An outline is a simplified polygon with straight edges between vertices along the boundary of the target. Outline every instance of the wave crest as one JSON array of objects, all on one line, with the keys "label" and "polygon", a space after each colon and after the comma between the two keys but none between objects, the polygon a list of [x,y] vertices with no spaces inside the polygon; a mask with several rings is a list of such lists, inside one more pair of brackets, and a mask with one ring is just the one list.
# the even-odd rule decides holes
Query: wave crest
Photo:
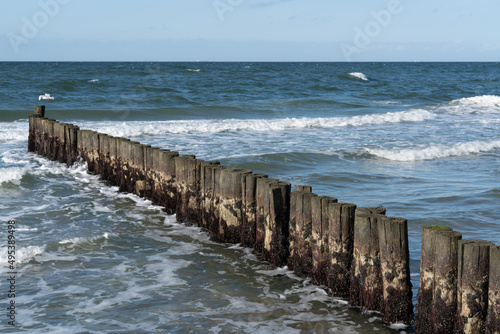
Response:
[{"label": "wave crest", "polygon": [[449,104],[440,108],[444,111],[448,113],[457,115],[472,114],[496,114],[500,113],[500,96],[492,95],[483,95],[481,96],[476,96],[467,98],[463,98],[449,102]]},{"label": "wave crest", "polygon": [[345,117],[319,118],[305,118],[263,119],[251,119],[247,120],[233,119],[210,120],[171,121],[157,122],[154,124],[139,121],[122,123],[119,127],[116,123],[95,123],[89,127],[94,130],[115,136],[124,137],[136,137],[142,135],[182,134],[193,133],[217,133],[235,131],[252,131],[256,132],[269,131],[284,131],[294,129],[317,128],[358,127],[372,125],[376,125],[407,122],[419,122],[432,119],[436,117],[434,114],[422,109],[414,109],[401,112],[392,112],[380,114]]},{"label": "wave crest", "polygon": [[368,81],[368,79],[365,74],[364,74],[360,72],[350,72],[352,73],[348,73],[348,75],[358,79],[360,79],[364,81]]},{"label": "wave crest", "polygon": [[6,168],[0,168],[0,185],[4,184],[5,183],[12,183],[16,185],[20,185],[21,180],[23,176],[27,173],[28,169],[21,167],[8,167]]},{"label": "wave crest", "polygon": [[365,150],[372,155],[389,160],[395,161],[408,162],[429,160],[474,154],[500,149],[500,140],[496,140],[494,141],[476,141],[456,144],[451,146],[439,145],[432,145],[420,148],[400,149],[394,149],[390,150],[382,149],[366,148]]}]

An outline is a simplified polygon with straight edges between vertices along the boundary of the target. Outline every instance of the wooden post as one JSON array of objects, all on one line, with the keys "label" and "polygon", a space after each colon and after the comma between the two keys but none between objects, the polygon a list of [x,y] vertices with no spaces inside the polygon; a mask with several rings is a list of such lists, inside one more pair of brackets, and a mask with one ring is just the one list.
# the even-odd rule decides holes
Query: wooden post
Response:
[{"label": "wooden post", "polygon": [[344,298],[348,299],[350,295],[351,277],[350,273],[353,256],[354,230],[354,225],[356,205],[347,203],[342,203],[328,202],[327,213],[330,219],[328,237],[328,257],[330,261],[327,279],[328,292],[331,296]]},{"label": "wooden post", "polygon": [[408,223],[406,219],[402,218],[394,218],[382,217],[378,223],[378,230],[380,250],[381,274],[383,286],[382,319],[385,323],[403,323],[409,326],[413,319],[412,288],[410,277],[408,234]]},{"label": "wooden post", "polygon": [[312,257],[311,282],[316,285],[327,285],[327,278],[330,267],[330,262],[328,246],[330,218],[328,214],[328,207],[329,203],[336,203],[337,199],[324,196],[313,197],[311,205],[312,213],[312,224],[311,247]]},{"label": "wooden post", "polygon": [[175,158],[175,170],[177,189],[177,208],[176,213],[178,222],[184,223],[188,225],[192,225],[196,223],[195,215],[193,210],[199,209],[199,204],[197,194],[195,189],[197,186],[197,169],[195,155],[183,155]]},{"label": "wooden post", "polygon": [[270,262],[273,266],[280,267],[284,265],[289,255],[289,237],[290,199],[290,193],[291,187],[290,183],[280,181],[271,183],[269,189],[269,212],[265,221],[264,232],[263,259]]},{"label": "wooden post", "polygon": [[436,226],[424,226],[422,232],[422,239],[420,275],[420,284],[417,297],[416,314],[416,333],[453,333],[457,306],[458,253],[458,242],[462,237],[460,233],[453,231],[450,227]]},{"label": "wooden post", "polygon": [[129,184],[130,175],[129,171],[131,167],[130,166],[130,161],[131,141],[128,139],[120,138],[117,144],[118,156],[119,191],[133,192],[133,189],[130,189]]},{"label": "wooden post", "polygon": [[220,162],[216,161],[202,161],[200,165],[200,221],[199,226],[204,230],[208,231],[213,219],[213,215],[215,194],[215,178],[214,169],[220,166]]},{"label": "wooden post", "polygon": [[173,214],[176,212],[177,202],[177,192],[176,177],[175,158],[179,156],[179,152],[161,149],[159,153],[159,173],[160,183],[159,192],[157,195],[161,204],[165,207],[165,211],[169,214]]},{"label": "wooden post", "polygon": [[256,232],[254,250],[258,256],[262,256],[264,251],[266,231],[266,227],[269,223],[270,215],[270,188],[272,183],[279,181],[275,179],[261,178],[257,178],[256,199],[256,211],[257,215],[256,224]]},{"label": "wooden post", "polygon": [[34,111],[34,115],[38,117],[45,117],[45,106],[43,105],[36,105]]},{"label": "wooden post", "polygon": [[36,115],[29,115],[29,126],[28,145],[28,152],[36,152],[36,125],[37,117],[34,116]]},{"label": "wooden post", "polygon": [[251,174],[252,170],[230,168],[221,169],[220,178],[216,180],[219,184],[220,190],[219,215],[219,229],[217,237],[221,242],[236,243],[240,243],[241,239],[242,213],[242,198],[243,194],[242,185],[242,180],[247,174]]},{"label": "wooden post", "polygon": [[73,163],[77,161],[78,154],[77,153],[77,143],[78,139],[79,127],[69,124],[65,127],[65,134],[66,152],[67,156],[66,159],[67,166],[69,166],[73,165]]},{"label": "wooden post", "polygon": [[257,180],[261,178],[267,178],[267,175],[259,174],[247,174],[242,180],[243,201],[242,205],[243,213],[243,218],[241,230],[241,242],[244,247],[254,247],[256,240],[256,232],[257,210]]},{"label": "wooden post", "polygon": [[496,246],[490,246],[490,259],[489,274],[488,297],[488,307],[485,333],[492,334],[496,334],[500,333],[500,264],[500,246],[494,245]]},{"label": "wooden post", "polygon": [[490,266],[490,247],[495,245],[491,242],[480,240],[459,240],[458,257],[458,266],[457,311],[457,320],[455,324],[455,333],[484,333],[488,304],[488,286]]},{"label": "wooden post", "polygon": [[57,148],[54,133],[54,125],[56,121],[52,119],[47,119],[44,123],[45,126],[44,137],[48,139],[45,140],[44,152],[44,156],[46,157],[50,160],[55,160],[54,156]]},{"label": "wooden post", "polygon": [[380,251],[378,229],[378,221],[385,216],[372,213],[380,211],[369,208],[356,209],[354,229],[353,260],[351,271],[351,279],[350,302],[351,306],[359,306],[362,311],[378,311],[382,312],[383,288],[379,255]]},{"label": "wooden post", "polygon": [[92,132],[92,146],[90,147],[90,151],[89,153],[91,157],[90,161],[89,162],[89,170],[94,173],[96,174],[100,174],[101,172],[101,167],[99,154],[100,140],[100,133],[96,132]]},{"label": "wooden post", "polygon": [[296,191],[301,192],[307,192],[312,193],[312,187],[310,186],[301,185],[297,185]]},{"label": "wooden post", "polygon": [[291,193],[291,215],[290,234],[291,254],[289,267],[293,268],[294,273],[298,276],[303,277],[310,277],[312,266],[312,251],[311,247],[312,227],[312,198],[318,196],[314,193],[299,191]]}]

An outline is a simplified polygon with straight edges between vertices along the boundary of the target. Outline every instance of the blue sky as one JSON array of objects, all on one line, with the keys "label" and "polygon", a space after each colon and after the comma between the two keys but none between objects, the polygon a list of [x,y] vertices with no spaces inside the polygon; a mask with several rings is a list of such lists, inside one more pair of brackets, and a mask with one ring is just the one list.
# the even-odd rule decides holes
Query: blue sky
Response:
[{"label": "blue sky", "polygon": [[48,60],[91,61],[354,61],[500,61],[500,55],[500,0],[444,0],[440,1],[420,0],[358,0],[354,1],[318,0],[182,0],[23,0],[7,2],[0,16],[0,61]]}]

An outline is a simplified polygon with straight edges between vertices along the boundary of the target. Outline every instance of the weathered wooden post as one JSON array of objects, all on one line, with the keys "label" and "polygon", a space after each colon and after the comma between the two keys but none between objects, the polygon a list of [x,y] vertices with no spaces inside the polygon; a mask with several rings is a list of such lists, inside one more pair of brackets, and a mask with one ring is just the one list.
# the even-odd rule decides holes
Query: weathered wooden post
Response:
[{"label": "weathered wooden post", "polygon": [[109,135],[100,133],[99,136],[99,148],[98,152],[100,164],[100,173],[103,179],[107,181],[110,174],[109,167],[110,163],[109,154]]},{"label": "weathered wooden post", "polygon": [[47,157],[50,160],[54,160],[53,155],[55,151],[54,129],[54,123],[57,122],[53,119],[44,119],[42,124],[44,125],[44,149],[43,156]]},{"label": "weathered wooden post", "polygon": [[350,294],[351,279],[350,274],[353,256],[354,230],[354,225],[356,205],[347,203],[337,203],[332,201],[328,203],[327,212],[330,221],[328,235],[328,257],[330,261],[327,277],[328,292],[331,296],[345,298],[349,298]]},{"label": "weathered wooden post", "polygon": [[159,148],[148,146],[145,147],[144,162],[144,170],[145,184],[146,184],[145,188],[144,197],[153,201],[154,203],[154,197],[153,193],[157,182],[155,166],[155,158],[158,159],[158,155],[157,150],[159,153]]},{"label": "weathered wooden post", "polygon": [[351,274],[350,305],[360,307],[362,311],[378,311],[382,312],[383,288],[380,258],[380,248],[378,228],[379,220],[384,217],[378,210],[369,208],[361,208],[356,210],[355,217],[354,232],[353,255],[353,262],[351,268]]},{"label": "weathered wooden post", "polygon": [[455,333],[484,333],[488,304],[488,286],[490,266],[490,247],[495,245],[491,242],[480,240],[459,240],[458,257],[458,277],[457,300],[457,320],[455,324]]},{"label": "weathered wooden post", "polygon": [[294,270],[294,264],[296,257],[295,251],[296,245],[295,246],[296,241],[299,242],[300,233],[300,229],[302,225],[302,201],[303,193],[307,192],[312,193],[312,187],[298,185],[295,192],[291,192],[290,207],[290,222],[289,245],[290,253],[287,265],[290,270]]},{"label": "weathered wooden post", "polygon": [[100,139],[100,133],[92,131],[92,139],[91,143],[92,145],[89,150],[91,158],[88,162],[88,167],[90,171],[96,174],[100,174],[101,172],[101,163],[99,155]]},{"label": "weathered wooden post", "polygon": [[35,116],[40,117],[45,117],[45,106],[43,105],[36,105],[35,107],[34,114]]},{"label": "weathered wooden post", "polygon": [[175,158],[179,156],[179,152],[161,149],[159,153],[159,171],[160,185],[157,194],[159,202],[164,206],[167,213],[170,214],[174,214],[176,212],[177,202],[177,190],[175,169]]},{"label": "weathered wooden post", "polygon": [[67,166],[71,166],[75,161],[76,163],[78,155],[77,152],[77,145],[78,139],[79,127],[68,123],[65,127],[65,136],[66,150],[65,148],[66,154],[66,162]]},{"label": "weathered wooden post", "polygon": [[111,136],[107,136],[108,143],[109,155],[108,160],[109,158],[108,173],[108,177],[106,178],[109,184],[115,186],[119,186],[120,184],[119,172],[118,171],[119,161],[118,148],[119,138]]},{"label": "weathered wooden post", "polygon": [[436,226],[424,226],[422,232],[422,240],[420,274],[420,284],[417,297],[416,314],[416,333],[452,333],[454,329],[457,306],[458,253],[458,243],[462,236],[459,232],[453,231],[450,227]]},{"label": "weathered wooden post", "polygon": [[274,266],[280,267],[285,264],[289,254],[289,229],[290,207],[290,193],[291,187],[290,183],[280,181],[270,183],[269,192],[269,212],[265,221],[264,230],[264,234],[263,259],[270,262]]},{"label": "weathered wooden post", "polygon": [[28,152],[36,152],[36,131],[37,117],[34,116],[36,115],[29,115],[29,126],[28,145]]},{"label": "weathered wooden post", "polygon": [[316,285],[327,285],[327,278],[330,268],[329,245],[329,227],[331,223],[330,217],[328,214],[328,208],[330,203],[336,203],[337,199],[324,196],[312,197],[311,210],[312,208],[312,224],[311,247],[312,257],[311,282]]},{"label": "weathered wooden post", "polygon": [[291,193],[291,219],[290,230],[291,253],[289,265],[297,276],[302,277],[310,277],[312,268],[312,251],[311,247],[312,229],[312,199],[317,196],[317,194],[301,191],[296,191]]},{"label": "weathered wooden post", "polygon": [[267,178],[267,175],[259,174],[246,174],[244,178],[242,178],[242,183],[243,201],[242,203],[243,217],[241,229],[241,242],[244,247],[254,247],[256,240],[256,232],[257,210],[257,180],[261,178]]},{"label": "weathered wooden post", "polygon": [[51,159],[52,160],[60,162],[65,162],[65,157],[66,151],[65,153],[64,134],[64,124],[56,121],[54,121],[53,124],[53,135],[54,139],[53,150],[52,154]]},{"label": "weathered wooden post", "polygon": [[205,230],[210,231],[211,227],[213,229],[212,232],[215,232],[216,228],[213,228],[215,197],[216,199],[215,188],[216,188],[215,184],[216,180],[215,175],[215,169],[220,167],[220,162],[216,161],[202,161],[200,167],[200,197],[201,195],[200,204],[201,215],[200,218],[200,227]]},{"label": "weathered wooden post", "polygon": [[198,189],[199,185],[198,179],[199,175],[199,169],[194,155],[183,155],[175,158],[175,170],[177,189],[177,207],[176,211],[177,221],[190,225],[196,224],[199,212],[199,199],[198,195],[199,191]]},{"label": "weathered wooden post", "polygon": [[236,243],[240,243],[241,239],[242,215],[242,199],[243,195],[242,184],[242,180],[246,175],[251,174],[252,170],[229,168],[221,169],[220,178],[215,180],[219,183],[220,190],[219,209],[219,229],[217,237],[221,242]]},{"label": "weathered wooden post", "polygon": [[130,175],[129,171],[130,169],[129,164],[130,158],[130,154],[131,140],[124,138],[120,138],[117,143],[118,159],[118,168],[119,188],[120,191],[125,191],[129,192],[134,190],[129,188],[129,181]]},{"label": "weathered wooden post", "polygon": [[385,323],[403,323],[409,326],[413,319],[412,288],[410,277],[408,234],[408,223],[406,219],[402,218],[394,218],[382,217],[378,223],[378,230],[380,250],[381,275],[383,286],[382,319]]},{"label": "weathered wooden post", "polygon": [[489,274],[488,297],[488,309],[487,313],[485,333],[490,334],[496,334],[500,333],[500,246],[494,245],[496,246],[490,246],[490,259]]},{"label": "weathered wooden post", "polygon": [[217,237],[219,234],[220,226],[219,228],[220,214],[220,201],[222,192],[221,187],[219,180],[221,179],[221,174],[226,167],[219,165],[215,165],[208,167],[212,169],[209,176],[210,181],[213,185],[213,196],[210,207],[210,213],[207,218],[208,227],[209,233],[212,237]]},{"label": "weathered wooden post", "polygon": [[273,182],[279,181],[275,179],[261,178],[257,179],[256,198],[256,210],[257,214],[256,225],[256,232],[254,250],[259,256],[262,256],[264,250],[266,231],[266,226],[270,218],[269,216],[270,212],[270,187]]}]

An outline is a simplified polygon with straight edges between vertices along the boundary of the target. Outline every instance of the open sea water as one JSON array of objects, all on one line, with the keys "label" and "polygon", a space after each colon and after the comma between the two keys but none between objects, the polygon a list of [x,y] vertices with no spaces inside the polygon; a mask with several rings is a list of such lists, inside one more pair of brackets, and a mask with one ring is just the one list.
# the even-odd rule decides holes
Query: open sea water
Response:
[{"label": "open sea water", "polygon": [[[0,227],[0,327],[4,333],[391,333],[410,330],[382,325],[378,314],[363,314],[347,306],[345,301],[328,297],[323,289],[293,275],[286,267],[272,270],[253,255],[251,249],[213,242],[200,228],[182,226],[156,206],[134,195],[121,193],[87,172],[85,164],[76,164],[70,168],[27,152],[28,119],[41,94],[50,93],[56,100],[45,103],[47,117],[116,136],[120,136],[208,160],[219,160],[225,166],[243,167],[298,185],[310,185],[316,193],[363,206],[384,206],[388,215],[408,218],[414,301],[418,286],[421,228],[430,224],[447,225],[463,233],[464,239],[482,238],[500,245],[500,63],[81,63],[0,63]],[[15,298],[8,298],[8,220],[15,220],[16,260]],[[15,299],[17,328],[9,326],[6,307]]]}]

